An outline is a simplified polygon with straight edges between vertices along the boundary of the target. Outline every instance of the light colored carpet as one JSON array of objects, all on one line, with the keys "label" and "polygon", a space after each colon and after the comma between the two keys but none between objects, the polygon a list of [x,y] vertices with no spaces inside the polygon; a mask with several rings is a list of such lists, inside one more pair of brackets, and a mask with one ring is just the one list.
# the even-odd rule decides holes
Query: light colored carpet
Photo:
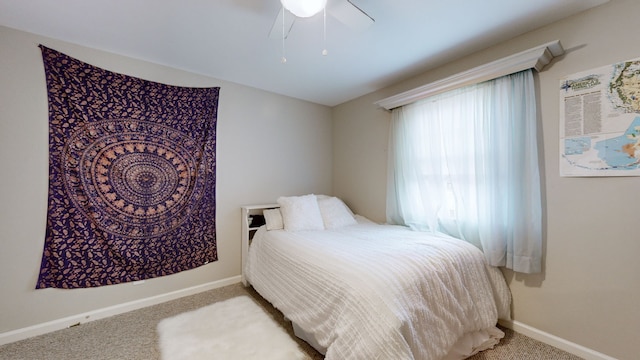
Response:
[{"label": "light colored carpet", "polygon": [[241,296],[219,302],[163,320],[159,323],[157,328],[160,340],[161,355],[163,360],[208,360],[212,359],[227,360],[243,359],[248,360],[304,360],[305,356],[296,343],[284,329],[280,326],[251,299],[247,296]]},{"label": "light colored carpet", "polygon": [[[285,320],[282,314],[259,295],[251,288],[245,288],[239,283],[123,314],[1,346],[0,347],[0,359],[5,360],[130,360],[149,360],[160,359],[159,339],[155,328],[161,320],[235,297],[245,295],[249,296],[254,300],[276,321],[282,326],[305,354],[307,360],[322,360],[323,356],[303,341],[294,337],[291,324]],[[469,360],[579,360],[580,358],[507,329],[501,328],[507,334],[496,347],[473,356]]]}]

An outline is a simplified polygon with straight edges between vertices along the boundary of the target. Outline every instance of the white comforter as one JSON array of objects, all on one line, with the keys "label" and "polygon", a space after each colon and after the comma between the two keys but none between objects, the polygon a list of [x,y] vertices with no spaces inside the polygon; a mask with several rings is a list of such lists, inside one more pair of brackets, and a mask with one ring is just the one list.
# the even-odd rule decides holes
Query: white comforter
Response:
[{"label": "white comforter", "polygon": [[321,346],[326,348],[326,360],[373,359],[438,359],[463,356],[451,352],[457,342],[466,342],[478,334],[492,334],[494,344],[501,336],[495,335],[497,318],[509,319],[510,294],[504,278],[498,269],[486,265],[483,254],[474,246],[460,240],[411,231],[403,227],[362,223],[333,230],[290,232],[281,230],[271,231],[261,228],[253,239],[245,272],[247,279],[257,291],[303,330],[314,335]]}]

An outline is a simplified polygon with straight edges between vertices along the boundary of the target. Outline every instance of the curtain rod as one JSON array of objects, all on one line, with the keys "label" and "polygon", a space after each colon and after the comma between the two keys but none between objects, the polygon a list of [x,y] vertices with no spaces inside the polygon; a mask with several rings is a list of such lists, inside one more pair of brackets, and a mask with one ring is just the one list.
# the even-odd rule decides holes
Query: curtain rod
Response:
[{"label": "curtain rod", "polygon": [[390,97],[374,102],[377,105],[388,110],[408,104],[427,97],[465,86],[485,81],[491,80],[496,78],[532,68],[539,72],[556,57],[563,55],[565,52],[559,40],[555,40],[546,44],[538,46],[504,58],[485,64],[451,76]]}]

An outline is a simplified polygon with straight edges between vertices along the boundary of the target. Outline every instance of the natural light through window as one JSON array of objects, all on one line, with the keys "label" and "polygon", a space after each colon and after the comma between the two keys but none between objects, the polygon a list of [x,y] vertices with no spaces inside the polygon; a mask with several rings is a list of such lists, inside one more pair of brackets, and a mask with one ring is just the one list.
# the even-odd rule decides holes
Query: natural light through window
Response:
[{"label": "natural light through window", "polygon": [[389,183],[387,207],[387,220],[392,223],[403,224],[417,230],[445,233],[467,241],[481,248],[492,265],[509,267],[522,272],[538,272],[540,267],[541,221],[540,183],[537,157],[536,112],[536,101],[532,70],[517,73],[436,95],[393,110],[389,149]]}]

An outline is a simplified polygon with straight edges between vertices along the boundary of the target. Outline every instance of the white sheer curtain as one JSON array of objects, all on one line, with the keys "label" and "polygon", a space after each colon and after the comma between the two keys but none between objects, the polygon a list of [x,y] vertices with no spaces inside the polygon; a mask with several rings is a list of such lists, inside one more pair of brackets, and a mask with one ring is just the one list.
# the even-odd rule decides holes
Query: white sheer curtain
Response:
[{"label": "white sheer curtain", "polygon": [[407,225],[417,230],[446,233],[465,240],[481,248],[490,264],[496,266],[505,266],[519,272],[534,273],[541,271],[542,217],[536,127],[536,98],[532,71],[528,70],[438,95],[393,110],[389,144],[389,161],[387,207],[387,222]]}]

